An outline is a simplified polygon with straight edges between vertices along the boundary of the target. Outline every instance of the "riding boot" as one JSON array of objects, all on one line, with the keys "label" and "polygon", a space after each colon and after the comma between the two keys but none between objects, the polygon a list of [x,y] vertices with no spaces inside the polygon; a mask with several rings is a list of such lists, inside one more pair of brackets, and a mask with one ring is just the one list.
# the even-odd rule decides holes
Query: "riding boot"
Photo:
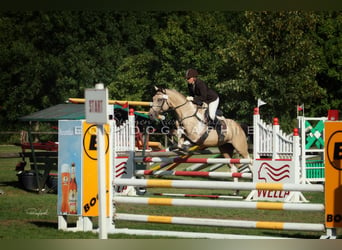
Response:
[{"label": "riding boot", "polygon": [[220,120],[216,119],[218,118],[216,116],[215,119],[213,122],[214,125],[213,126],[215,129],[217,133],[218,138],[218,142],[220,145],[220,143],[223,139],[223,135],[221,134],[222,130],[222,126]]},{"label": "riding boot", "polygon": [[208,123],[207,121],[208,130],[210,130],[214,128],[214,124],[213,120],[208,117]]},{"label": "riding boot", "polygon": [[217,118],[216,116],[214,121],[215,127],[219,138],[221,134],[221,128],[222,130],[221,125],[221,123]]}]

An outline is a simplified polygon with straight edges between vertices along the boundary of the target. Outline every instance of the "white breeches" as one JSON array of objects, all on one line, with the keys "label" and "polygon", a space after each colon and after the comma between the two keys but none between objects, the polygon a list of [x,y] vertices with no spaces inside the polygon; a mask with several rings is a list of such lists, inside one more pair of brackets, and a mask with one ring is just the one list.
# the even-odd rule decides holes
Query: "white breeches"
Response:
[{"label": "white breeches", "polygon": [[219,103],[219,98],[216,99],[216,100],[210,103],[209,104],[208,106],[209,116],[211,120],[214,120],[216,115],[216,111],[218,107]]}]

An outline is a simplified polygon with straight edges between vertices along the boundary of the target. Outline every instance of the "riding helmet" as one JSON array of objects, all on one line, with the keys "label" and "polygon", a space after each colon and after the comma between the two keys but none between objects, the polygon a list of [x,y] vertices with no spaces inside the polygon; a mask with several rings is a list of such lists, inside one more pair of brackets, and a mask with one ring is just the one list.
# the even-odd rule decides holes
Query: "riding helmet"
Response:
[{"label": "riding helmet", "polygon": [[197,77],[198,75],[198,74],[197,70],[193,69],[189,69],[186,71],[185,78],[188,79],[192,77]]}]

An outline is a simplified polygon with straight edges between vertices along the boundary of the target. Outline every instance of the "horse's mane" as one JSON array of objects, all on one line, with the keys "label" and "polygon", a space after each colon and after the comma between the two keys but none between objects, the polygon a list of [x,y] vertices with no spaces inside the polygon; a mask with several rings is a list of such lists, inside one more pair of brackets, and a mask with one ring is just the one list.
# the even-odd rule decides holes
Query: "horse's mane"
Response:
[{"label": "horse's mane", "polygon": [[162,93],[166,94],[166,92],[170,92],[174,95],[172,96],[178,96],[184,99],[185,99],[185,96],[181,93],[175,89],[161,88],[159,88],[158,91]]},{"label": "horse's mane", "polygon": [[178,91],[174,89],[169,89],[169,91],[174,92],[175,95],[178,95],[182,97],[183,98],[185,98],[185,96],[181,93]]}]

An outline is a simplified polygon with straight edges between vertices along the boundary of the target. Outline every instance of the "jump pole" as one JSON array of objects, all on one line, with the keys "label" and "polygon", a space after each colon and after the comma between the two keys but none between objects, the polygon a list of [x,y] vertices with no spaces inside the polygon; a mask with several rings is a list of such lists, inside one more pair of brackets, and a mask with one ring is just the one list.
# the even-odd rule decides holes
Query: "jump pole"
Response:
[{"label": "jump pole", "polygon": [[174,162],[181,163],[200,163],[215,164],[219,163],[226,164],[250,164],[252,163],[252,159],[242,159],[222,158],[187,158],[189,159],[177,158],[157,157],[135,157],[134,161],[139,162],[161,162],[170,163]]},{"label": "jump pole", "polygon": [[115,185],[122,185],[142,187],[153,188],[176,188],[209,189],[217,189],[230,190],[234,189],[243,190],[256,190],[289,191],[314,192],[324,192],[323,186],[318,184],[313,184],[309,185],[305,184],[279,183],[267,183],[233,182],[211,181],[195,181],[173,180],[144,179],[125,179],[117,178],[113,181]]},{"label": "jump pole", "polygon": [[161,198],[157,198],[151,197],[152,198],[136,197],[118,196],[114,198],[114,202],[129,204],[152,205],[176,206],[199,207],[224,208],[239,208],[244,209],[267,210],[297,211],[307,211],[324,212],[324,204],[302,204],[287,203],[277,202],[254,202],[236,201],[214,200],[192,199]]},{"label": "jump pole", "polygon": [[210,195],[192,194],[188,194],[170,193],[154,193],[151,195],[159,196],[163,196],[180,197],[192,197],[201,198],[218,199],[243,199],[243,196],[239,196],[233,195],[234,196],[226,195]]},{"label": "jump pole", "polygon": [[[144,156],[149,157],[170,157],[175,156],[173,157],[178,157],[190,154],[190,155],[194,155],[213,154],[220,154],[220,152],[219,150],[215,148],[211,149],[202,149],[191,151],[192,147],[188,150],[190,151],[185,153],[184,152],[180,152],[161,150],[158,151],[144,152]],[[142,152],[137,152],[136,151],[135,156],[140,157],[142,156]]]},{"label": "jump pole", "polygon": [[[131,106],[151,106],[151,102],[138,101],[134,101],[116,100],[108,100],[108,104],[116,104],[123,105],[127,104]],[[72,103],[78,104],[82,104],[85,103],[86,98],[69,98],[68,101]]]},{"label": "jump pole", "polygon": [[[253,229],[267,229],[305,231],[312,231],[321,232],[325,230],[324,225],[325,224],[303,223],[284,222],[262,221],[245,221],[231,220],[217,219],[180,217],[166,216],[143,215],[118,213],[114,215],[116,220],[121,220],[143,222],[148,222],[168,224],[192,225],[201,226],[216,226],[225,227]],[[180,237],[183,232],[179,232]]]},{"label": "jump pole", "polygon": [[148,175],[159,176],[165,176],[169,175],[180,176],[204,177],[223,178],[241,178],[252,179],[252,174],[250,173],[240,173],[220,172],[215,172],[195,171],[165,171],[161,170],[157,171],[147,170],[138,170],[134,173],[138,176]]},{"label": "jump pole", "polygon": [[[151,170],[155,171],[168,166],[169,164],[170,166],[166,169],[169,170],[174,169],[176,167],[181,163],[173,162],[168,162],[166,163],[162,163],[158,165],[151,168]],[[191,156],[189,153],[188,155],[184,155],[178,158],[181,159],[187,159],[191,157]],[[199,146],[196,145],[192,147],[188,150],[191,151],[189,152],[197,150]]]}]

